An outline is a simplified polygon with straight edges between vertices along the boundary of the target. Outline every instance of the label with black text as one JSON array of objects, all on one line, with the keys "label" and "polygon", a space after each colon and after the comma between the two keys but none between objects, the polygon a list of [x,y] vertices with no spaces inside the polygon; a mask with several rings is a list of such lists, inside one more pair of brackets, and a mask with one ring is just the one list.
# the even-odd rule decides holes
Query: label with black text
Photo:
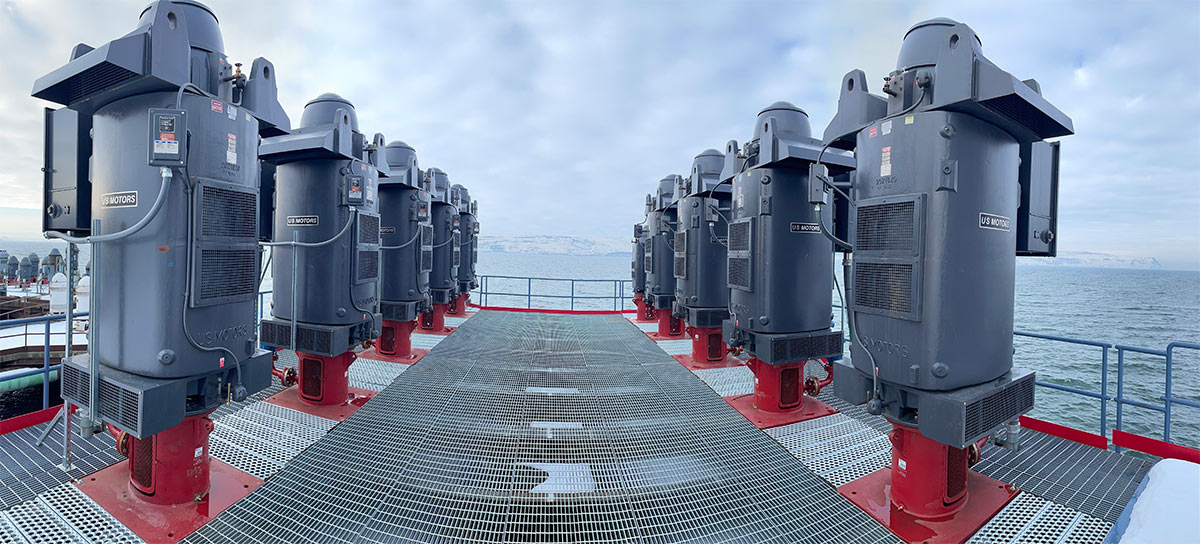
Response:
[{"label": "label with black text", "polygon": [[1003,216],[981,212],[979,215],[979,228],[1004,231],[1010,231],[1011,227],[1011,219]]},{"label": "label with black text", "polygon": [[101,207],[106,208],[115,208],[138,207],[138,191],[123,191],[121,192],[107,193],[101,195]]},{"label": "label with black text", "polygon": [[816,223],[804,223],[792,222],[790,225],[790,232],[797,233],[821,233],[821,226]]},{"label": "label with black text", "polygon": [[286,224],[289,226],[315,226],[319,225],[319,216],[315,215],[305,215],[301,216],[286,216]]}]

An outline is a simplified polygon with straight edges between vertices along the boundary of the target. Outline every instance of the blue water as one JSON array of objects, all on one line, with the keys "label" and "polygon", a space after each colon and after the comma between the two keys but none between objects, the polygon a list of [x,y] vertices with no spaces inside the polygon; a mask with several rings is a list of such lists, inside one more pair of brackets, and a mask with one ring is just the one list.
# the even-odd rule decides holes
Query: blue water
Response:
[{"label": "blue water", "polygon": [[[1184,271],[1098,269],[1018,265],[1014,322],[1016,330],[1163,350],[1172,341],[1200,342],[1200,272]],[[1014,365],[1037,372],[1039,380],[1099,392],[1101,388],[1101,348],[1017,337],[1015,343]],[[604,279],[629,278],[629,256],[561,256],[493,253],[480,254],[479,274]],[[1100,400],[1041,387],[1037,389],[1037,406],[1030,415],[1095,433],[1100,433]],[[1124,397],[1161,405],[1165,388],[1165,358],[1131,353],[1126,355]],[[535,308],[564,308],[567,300],[524,296],[526,292],[570,295],[570,283],[491,279],[487,290],[521,294],[516,296],[489,295],[488,305],[525,307],[530,300]],[[1173,359],[1172,396],[1200,401],[1200,352],[1179,349]],[[1173,442],[1200,447],[1200,409],[1173,405],[1170,436]],[[1162,439],[1163,413],[1126,405],[1121,416],[1123,430]],[[576,293],[611,297],[614,291],[613,282],[575,285]],[[1117,395],[1117,352],[1109,349],[1108,394]],[[576,309],[613,309],[612,300],[597,299],[578,303]],[[1107,402],[1108,429],[1116,423],[1116,402]],[[835,320],[841,322],[841,314],[835,311]]]}]

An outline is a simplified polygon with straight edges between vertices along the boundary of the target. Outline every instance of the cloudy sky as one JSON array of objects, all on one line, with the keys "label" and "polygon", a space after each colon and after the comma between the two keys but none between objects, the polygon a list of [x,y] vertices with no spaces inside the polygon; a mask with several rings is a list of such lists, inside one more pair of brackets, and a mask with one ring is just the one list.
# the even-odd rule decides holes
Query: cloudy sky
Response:
[{"label": "cloudy sky", "polygon": [[[362,2],[207,0],[220,18],[229,59],[246,63],[262,55],[275,63],[283,106],[296,121],[306,100],[330,90],[355,103],[363,130],[412,143],[424,167],[439,166],[480,200],[483,231],[496,235],[549,234],[624,236],[641,217],[643,196],[666,174],[686,172],[698,151],[748,137],[757,111],[775,100],[788,100],[808,111],[818,134],[833,116],[840,77],[852,68],[862,68],[875,88],[893,66],[904,31],[917,21],[944,15],[970,24],[982,38],[984,52],[992,61],[1021,78],[1038,78],[1045,96],[1074,119],[1077,135],[1064,139],[1060,202],[1060,248],[1155,258],[1172,268],[1200,269],[1200,87],[1195,80],[1200,52],[1200,4],[1194,0],[1171,2],[683,2]],[[33,80],[66,62],[74,43],[99,45],[131,30],[145,1],[0,0],[0,207],[0,235],[33,237],[40,205],[41,101],[28,97]]]}]

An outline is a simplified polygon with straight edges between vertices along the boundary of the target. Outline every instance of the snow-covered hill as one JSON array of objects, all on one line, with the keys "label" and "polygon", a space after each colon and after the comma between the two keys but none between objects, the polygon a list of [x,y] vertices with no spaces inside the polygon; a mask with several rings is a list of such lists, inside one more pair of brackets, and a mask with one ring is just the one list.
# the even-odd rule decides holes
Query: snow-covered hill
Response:
[{"label": "snow-covered hill", "polygon": [[1164,268],[1155,257],[1127,257],[1104,253],[1087,251],[1060,251],[1057,258],[1024,258],[1017,260],[1020,265],[1072,267],[1113,268],[1132,269],[1160,269]]},{"label": "snow-covered hill", "polygon": [[623,237],[537,235],[539,236],[496,236],[480,235],[479,247],[481,251],[516,253],[531,253],[555,255],[610,255],[631,253],[631,239]]}]

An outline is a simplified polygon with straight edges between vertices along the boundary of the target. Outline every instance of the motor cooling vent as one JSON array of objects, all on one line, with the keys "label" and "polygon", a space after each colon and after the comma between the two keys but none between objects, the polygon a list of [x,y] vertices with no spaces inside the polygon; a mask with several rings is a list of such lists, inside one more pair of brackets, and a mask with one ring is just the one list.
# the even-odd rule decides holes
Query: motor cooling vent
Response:
[{"label": "motor cooling vent", "polygon": [[375,250],[361,251],[357,252],[357,279],[361,281],[377,278],[379,273],[379,253],[376,249]]},{"label": "motor cooling vent", "polygon": [[460,237],[458,233],[453,234],[452,242],[453,246],[452,249],[452,266],[460,266],[461,260],[461,256]]},{"label": "motor cooling vent", "polygon": [[687,245],[686,239],[687,231],[682,230],[675,233],[674,240],[674,246],[673,250],[675,255],[686,255]]},{"label": "motor cooling vent", "polygon": [[359,232],[358,243],[374,245],[379,244],[380,238],[380,234],[379,229],[380,221],[379,217],[368,215],[364,215],[360,214],[358,222]]},{"label": "motor cooling vent", "polygon": [[424,249],[421,251],[420,266],[420,270],[423,272],[427,272],[432,270],[433,258],[433,251],[430,249]]},{"label": "motor cooling vent", "polygon": [[124,389],[112,382],[100,380],[98,400],[101,415],[117,422],[126,429],[140,430],[139,409],[139,398],[136,392]]},{"label": "motor cooling vent", "polygon": [[257,195],[253,192],[238,191],[210,185],[201,185],[200,190],[201,194],[200,231],[202,237],[226,237],[255,239],[257,235]]},{"label": "motor cooling vent", "polygon": [[903,251],[910,252],[914,250],[915,201],[905,201],[862,206],[857,209],[856,222],[856,252],[871,251]]},{"label": "motor cooling vent", "polygon": [[853,296],[855,305],[891,312],[910,314],[913,308],[913,265],[884,263],[859,262],[854,264],[854,281]]},{"label": "motor cooling vent", "polygon": [[674,257],[673,268],[674,277],[681,279],[686,278],[686,256],[682,255],[677,255]]},{"label": "motor cooling vent", "polygon": [[964,435],[964,441],[972,440],[1017,416],[1024,413],[1033,408],[1034,402],[1034,379],[1032,373],[1028,378],[1013,386],[1002,389],[990,396],[971,402],[965,406]]},{"label": "motor cooling vent", "polygon": [[791,362],[833,357],[842,355],[843,349],[843,335],[841,331],[832,331],[828,333],[803,337],[785,338],[776,338],[771,340],[772,362]]},{"label": "motor cooling vent", "polygon": [[747,290],[751,290],[751,266],[749,258],[735,257],[729,257],[727,262],[728,282],[729,285]]},{"label": "motor cooling vent", "polygon": [[750,251],[750,237],[751,225],[749,221],[730,223],[728,229],[728,251]]},{"label": "motor cooling vent", "polygon": [[256,249],[227,249],[205,248],[199,251],[199,288],[196,294],[196,305],[207,305],[249,299],[256,295],[257,285],[258,255]]}]

